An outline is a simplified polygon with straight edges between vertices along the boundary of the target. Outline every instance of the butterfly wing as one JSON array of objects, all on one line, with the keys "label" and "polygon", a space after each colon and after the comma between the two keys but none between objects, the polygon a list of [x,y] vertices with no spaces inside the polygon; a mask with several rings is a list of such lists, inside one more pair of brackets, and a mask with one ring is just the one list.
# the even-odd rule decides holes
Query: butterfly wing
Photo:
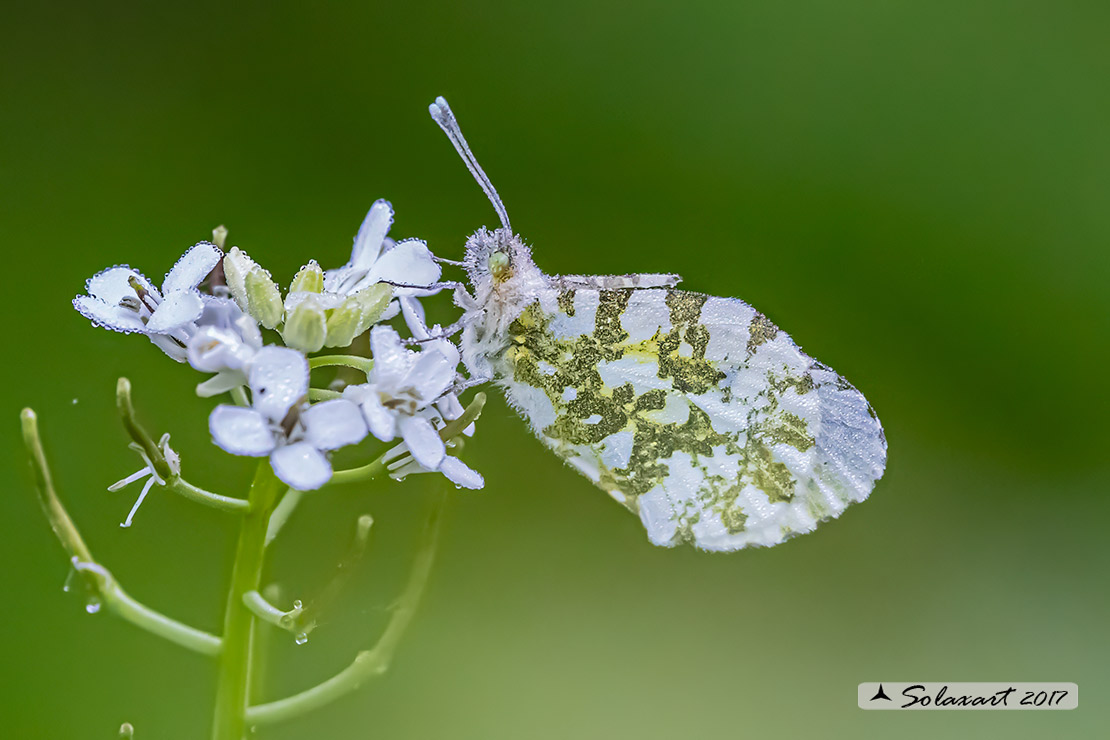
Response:
[{"label": "butterfly wing", "polygon": [[528,420],[535,434],[557,454],[642,519],[652,543],[669,546],[688,541],[705,550],[730,551],[753,545],[772,546],[795,534],[812,531],[820,521],[837,516],[851,503],[866,499],[886,465],[886,441],[879,421],[864,397],[834,371],[805,354],[783,331],[742,301],[665,288],[608,290],[566,289],[560,292],[555,313],[533,304],[510,326],[510,347],[495,360],[495,368],[511,404]]}]

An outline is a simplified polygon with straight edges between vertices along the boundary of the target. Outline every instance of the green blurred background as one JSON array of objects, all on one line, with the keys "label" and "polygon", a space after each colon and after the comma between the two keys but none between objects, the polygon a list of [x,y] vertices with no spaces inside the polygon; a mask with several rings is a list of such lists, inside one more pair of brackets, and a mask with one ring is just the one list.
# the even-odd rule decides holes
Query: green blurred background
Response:
[{"label": "green blurred background", "polygon": [[[393,235],[425,237],[440,255],[459,258],[465,235],[495,217],[425,108],[443,93],[547,272],[680,271],[689,289],[748,300],[865,392],[883,419],[891,448],[888,472],[871,499],[818,531],[777,548],[722,556],[650,547],[638,521],[545,451],[495,393],[466,456],[487,478],[484,492],[455,492],[427,598],[389,674],[325,710],[258,736],[351,738],[1095,737],[1110,721],[1107,619],[1107,366],[1110,331],[1110,7],[1100,2],[496,2],[390,3],[40,3],[6,7],[0,59],[0,232],[7,290],[0,556],[5,607],[0,709],[5,737],[110,738],[126,719],[141,740],[205,736],[214,688],[213,666],[105,615],[87,616],[77,596],[62,592],[67,563],[37,509],[16,428],[19,407],[37,408],[61,492],[95,553],[134,595],[197,626],[218,631],[235,526],[220,515],[155,491],[129,531],[118,528],[138,489],[111,494],[104,487],[138,467],[113,411],[115,378],[131,376],[140,413],[152,430],[171,432],[189,478],[225,493],[243,490],[251,467],[212,448],[194,371],[169,361],[144,340],[92,329],[68,304],[91,273],[124,261],[159,279],[182,251],[218,224],[284,281],[309,257],[338,266],[369,203],[387,196],[398,210]],[[270,574],[293,594],[307,593],[343,552],[359,513],[376,516],[374,545],[342,609],[301,648],[281,639],[272,656],[271,697],[326,678],[372,641],[401,582],[420,519],[437,483],[426,475],[399,486],[335,488],[308,500],[278,543]],[[865,713],[855,706],[856,683],[875,680],[1077,681],[1083,690],[1074,712]]]}]

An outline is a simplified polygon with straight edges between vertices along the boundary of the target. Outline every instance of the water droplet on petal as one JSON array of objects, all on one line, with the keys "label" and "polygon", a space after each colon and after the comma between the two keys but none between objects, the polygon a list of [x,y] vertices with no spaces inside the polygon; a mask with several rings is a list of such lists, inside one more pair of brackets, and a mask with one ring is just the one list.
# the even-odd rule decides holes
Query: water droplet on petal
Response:
[{"label": "water droplet on petal", "polygon": [[99,612],[101,608],[101,602],[99,598],[92,596],[87,600],[85,607],[86,612],[90,614],[95,614]]},{"label": "water droplet on petal", "polygon": [[308,636],[305,632],[300,632],[294,637],[295,644],[300,645],[306,644],[308,640]]}]

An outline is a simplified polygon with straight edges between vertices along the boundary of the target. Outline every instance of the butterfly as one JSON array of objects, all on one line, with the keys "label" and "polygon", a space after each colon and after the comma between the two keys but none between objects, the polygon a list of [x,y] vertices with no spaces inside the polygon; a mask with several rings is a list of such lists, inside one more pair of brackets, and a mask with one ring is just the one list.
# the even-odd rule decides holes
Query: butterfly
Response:
[{"label": "butterfly", "polygon": [[881,423],[863,395],[833,370],[804,353],[787,334],[742,300],[679,290],[677,274],[635,274],[615,276],[547,275],[536,266],[530,249],[512,229],[502,201],[472,153],[446,100],[440,97],[428,108],[494,206],[502,227],[478,230],[466,241],[463,263],[474,293],[456,289],[456,302],[465,310],[458,324],[462,360],[474,383],[495,381],[538,438],[563,460],[640,518],[652,543],[666,547],[688,542],[707,551],[732,551],[750,546],[772,546],[841,514],[849,504],[866,499],[885,469],[887,446]]}]

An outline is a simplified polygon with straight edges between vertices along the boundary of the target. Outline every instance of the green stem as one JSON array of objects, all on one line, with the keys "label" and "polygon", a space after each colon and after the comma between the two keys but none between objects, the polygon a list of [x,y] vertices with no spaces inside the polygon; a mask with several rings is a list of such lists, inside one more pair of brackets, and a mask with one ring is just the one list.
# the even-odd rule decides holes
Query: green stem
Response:
[{"label": "green stem", "polygon": [[315,369],[320,367],[339,366],[349,367],[360,370],[368,374],[373,366],[373,360],[355,355],[323,355],[309,358],[309,365],[310,369]]},{"label": "green stem", "polygon": [[243,601],[245,593],[257,590],[261,581],[267,526],[278,496],[284,485],[274,474],[268,459],[261,459],[249,493],[250,509],[242,520],[226,607],[223,634],[224,649],[221,657],[212,738],[216,740],[242,740],[246,729],[245,716],[248,700],[254,626],[254,616]]},{"label": "green stem", "polygon": [[308,390],[308,396],[311,401],[316,401],[329,400],[339,398],[343,395],[340,392],[328,389],[310,388]]},{"label": "green stem", "polygon": [[256,617],[281,629],[291,631],[303,609],[298,601],[290,611],[283,611],[274,605],[257,591],[249,591],[243,595],[244,604]]},{"label": "green stem", "polygon": [[237,386],[231,389],[230,393],[235,404],[246,407],[251,406],[250,400],[247,395],[246,392],[242,386]]},{"label": "green stem", "polygon": [[304,492],[289,488],[277,505],[270,519],[265,539],[265,544],[268,548],[271,543],[278,535],[290,518],[304,496]]},{"label": "green stem", "polygon": [[164,480],[168,480],[174,475],[160,447],[138,422],[135,415],[131,397],[131,383],[126,377],[119,377],[117,384],[117,408],[128,435],[145,450],[146,454],[160,477]]},{"label": "green stem", "polygon": [[156,611],[136,600],[124,591],[109,571],[95,562],[84,562],[74,558],[73,567],[82,574],[93,574],[98,583],[96,593],[104,608],[136,626],[162,638],[198,653],[215,656],[220,654],[222,646],[220,638],[182,623]]},{"label": "green stem", "polygon": [[225,496],[207,491],[187,482],[178,475],[168,480],[165,488],[189,500],[220,510],[243,514],[247,512],[249,508],[248,500]]},{"label": "green stem", "polygon": [[443,503],[446,497],[441,497],[430,515],[406,586],[379,641],[372,649],[359,652],[349,666],[331,678],[316,686],[298,694],[273,702],[251,707],[247,712],[247,720],[252,724],[268,724],[287,720],[323,706],[356,689],[369,678],[380,675],[386,671],[405,631],[411,622],[428,579],[434,559],[440,526]]}]

